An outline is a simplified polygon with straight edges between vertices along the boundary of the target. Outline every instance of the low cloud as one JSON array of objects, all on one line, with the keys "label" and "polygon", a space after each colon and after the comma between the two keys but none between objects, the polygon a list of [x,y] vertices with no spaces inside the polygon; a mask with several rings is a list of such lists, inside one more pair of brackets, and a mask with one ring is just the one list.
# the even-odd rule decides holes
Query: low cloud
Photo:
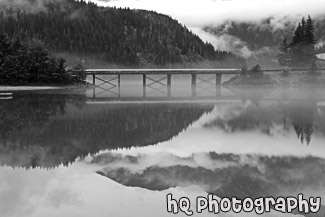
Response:
[{"label": "low cloud", "polygon": [[246,43],[237,37],[231,35],[226,33],[221,33],[217,35],[212,34],[200,28],[194,27],[195,28],[191,28],[192,32],[198,35],[204,41],[210,42],[213,45],[215,49],[229,51],[237,54],[246,58],[251,57],[253,53],[248,47]]},{"label": "low cloud", "polygon": [[324,46],[325,45],[325,41],[323,40],[319,41],[316,45],[316,48],[319,48]]}]

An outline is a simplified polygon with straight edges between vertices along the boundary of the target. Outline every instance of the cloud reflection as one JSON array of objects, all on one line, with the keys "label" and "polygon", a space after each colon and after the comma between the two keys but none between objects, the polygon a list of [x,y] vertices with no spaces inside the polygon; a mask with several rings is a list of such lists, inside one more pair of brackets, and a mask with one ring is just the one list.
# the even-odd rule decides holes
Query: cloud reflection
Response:
[{"label": "cloud reflection", "polygon": [[45,208],[49,209],[58,209],[63,206],[77,206],[82,203],[80,200],[77,192],[73,191],[72,187],[72,183],[69,182],[71,177],[63,175],[68,171],[62,168],[60,171],[56,170],[46,170],[34,169],[30,170],[20,169],[12,169],[8,167],[2,167],[0,170],[0,204],[1,216],[5,217],[14,216],[35,216],[35,213]]},{"label": "cloud reflection", "polygon": [[[187,187],[193,185],[198,185],[207,192],[215,193],[219,196],[256,197],[269,195],[278,196],[282,194],[296,194],[305,190],[315,190],[322,189],[325,184],[325,176],[324,172],[325,164],[325,160],[314,157],[273,157],[257,155],[248,155],[218,154],[214,152],[206,153],[194,154],[190,157],[184,158],[170,154],[152,155],[140,155],[133,158],[138,160],[131,162],[128,160],[130,156],[124,156],[120,154],[104,154],[94,159],[92,163],[102,163],[106,156],[110,158],[110,163],[101,166],[105,167],[98,172],[126,186],[134,186],[146,188],[152,190],[164,190],[169,188],[178,186]],[[306,177],[314,177],[311,179],[306,179]]]}]

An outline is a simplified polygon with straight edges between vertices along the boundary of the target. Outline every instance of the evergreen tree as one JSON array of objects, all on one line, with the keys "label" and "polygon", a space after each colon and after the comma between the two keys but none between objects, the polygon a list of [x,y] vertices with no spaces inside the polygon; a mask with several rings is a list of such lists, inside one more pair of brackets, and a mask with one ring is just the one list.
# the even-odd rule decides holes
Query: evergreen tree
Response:
[{"label": "evergreen tree", "polygon": [[314,29],[313,22],[310,16],[308,16],[307,23],[305,29],[306,36],[305,40],[307,44],[312,45],[314,46],[316,42],[315,38],[314,37]]},{"label": "evergreen tree", "polygon": [[303,41],[306,41],[306,26],[307,28],[305,19],[303,16],[301,23],[301,31],[300,29],[301,33],[300,32],[301,36],[301,40]]},{"label": "evergreen tree", "polygon": [[303,31],[301,23],[299,22],[297,27],[294,33],[293,40],[292,38],[291,46],[295,46],[298,45],[303,42],[303,38],[304,36],[303,32],[305,31]]},{"label": "evergreen tree", "polygon": [[290,46],[287,42],[287,38],[284,38],[284,39],[280,47],[280,52],[277,58],[278,58],[278,61],[281,66],[290,67],[291,67],[291,59],[290,50]]},{"label": "evergreen tree", "polygon": [[305,44],[305,54],[307,62],[310,63],[311,67],[310,68],[312,73],[315,73],[317,66],[316,67],[315,47],[316,41],[314,35],[314,29],[313,22],[310,16],[308,16],[305,33],[306,31]]},{"label": "evergreen tree", "polygon": [[47,50],[39,44],[30,45],[17,40],[11,40],[6,36],[0,34],[0,85],[14,85],[37,84],[67,84],[81,81],[72,76],[66,71],[63,59],[58,59],[50,56]]}]

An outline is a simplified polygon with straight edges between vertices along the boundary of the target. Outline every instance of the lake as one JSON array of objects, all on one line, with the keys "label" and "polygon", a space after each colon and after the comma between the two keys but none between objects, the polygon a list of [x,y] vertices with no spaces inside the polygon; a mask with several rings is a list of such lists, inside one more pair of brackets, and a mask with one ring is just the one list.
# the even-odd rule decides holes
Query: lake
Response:
[{"label": "lake", "polygon": [[[270,88],[234,88],[200,89],[194,98],[190,93],[190,86],[173,86],[172,97],[165,97],[163,93],[154,90],[146,97],[142,97],[142,89],[137,82],[125,81],[126,89],[122,89],[120,98],[100,89],[74,89],[13,92],[11,97],[0,98],[0,209],[2,217],[17,216],[46,217],[80,217],[175,216],[167,212],[166,195],[172,193],[174,198],[187,197],[192,201],[191,209],[196,210],[195,197],[206,196],[211,193],[221,198],[228,197],[247,198],[296,196],[301,193],[306,197],[325,197],[325,89],[315,87],[274,89]],[[254,213],[239,213],[227,212],[216,216],[259,216]],[[295,216],[273,210],[262,217]],[[325,212],[323,206],[318,213],[299,214],[303,216],[323,217]],[[215,216],[207,210],[200,214],[194,212],[194,216]],[[181,212],[176,216],[187,216]]]}]

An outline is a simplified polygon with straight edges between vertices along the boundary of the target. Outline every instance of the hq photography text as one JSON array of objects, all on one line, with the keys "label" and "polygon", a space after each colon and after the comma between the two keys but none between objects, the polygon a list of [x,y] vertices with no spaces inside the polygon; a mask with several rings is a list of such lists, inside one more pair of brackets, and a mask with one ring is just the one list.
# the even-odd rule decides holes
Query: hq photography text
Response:
[{"label": "hq photography text", "polygon": [[182,197],[178,199],[173,198],[172,194],[166,195],[167,208],[167,212],[175,214],[182,212],[189,216],[193,215],[194,211],[198,213],[207,212],[217,214],[221,212],[232,212],[236,213],[245,212],[254,212],[260,215],[264,213],[268,213],[272,210],[284,213],[292,213],[295,209],[302,213],[316,213],[320,211],[321,205],[321,197],[312,197],[305,199],[303,194],[300,194],[296,197],[280,197],[276,198],[270,197],[264,197],[252,199],[252,198],[239,199],[235,197],[229,198],[223,198],[221,199],[214,195],[210,194],[206,197],[197,197],[196,199],[195,210],[193,211],[191,207],[191,203],[190,199],[186,197]]}]

